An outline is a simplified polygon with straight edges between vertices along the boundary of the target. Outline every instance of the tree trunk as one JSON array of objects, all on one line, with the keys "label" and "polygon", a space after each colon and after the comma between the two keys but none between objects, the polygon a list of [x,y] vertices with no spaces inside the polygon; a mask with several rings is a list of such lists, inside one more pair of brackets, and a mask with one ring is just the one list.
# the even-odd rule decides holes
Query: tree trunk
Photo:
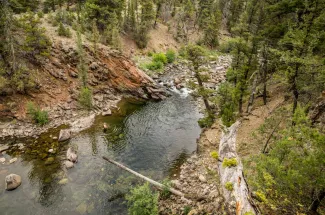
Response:
[{"label": "tree trunk", "polygon": [[[197,72],[194,73],[197,75],[195,75],[198,81],[199,87],[203,89],[204,89],[203,83],[198,72],[197,73],[198,69],[198,68],[193,69]],[[206,96],[202,96],[203,98],[203,99],[206,109],[209,113],[211,112],[211,108],[208,102],[208,98]]]},{"label": "tree trunk", "polygon": [[107,161],[125,170],[142,179],[157,187],[162,190],[167,190],[173,194],[181,197],[185,197],[185,194],[179,191],[162,184],[151,179],[147,177],[142,175],[142,174],[136,172],[117,162],[104,156],[102,158]]},{"label": "tree trunk", "polygon": [[325,197],[325,190],[322,190],[317,196],[317,197],[312,203],[309,209],[309,211],[315,214],[317,214],[317,210],[321,202]]},{"label": "tree trunk", "polygon": [[253,82],[252,91],[252,92],[250,96],[250,98],[247,106],[246,113],[250,113],[252,108],[252,106],[254,102],[256,92],[257,84],[257,76],[256,74]]},{"label": "tree trunk", "polygon": [[294,98],[293,105],[293,112],[292,110],[293,114],[294,114],[297,108],[298,104],[299,92],[298,93],[297,83],[298,73],[299,67],[300,66],[296,65],[295,72],[292,82],[292,90]]},{"label": "tree trunk", "polygon": [[[222,192],[226,202],[228,203],[227,207],[229,212],[228,214],[236,214],[241,215],[250,212],[253,214],[260,214],[257,207],[250,196],[250,192],[243,173],[243,166],[241,161],[237,154],[236,149],[236,141],[237,131],[240,125],[238,121],[231,126],[231,127],[224,130],[222,134],[219,146],[219,155],[220,161],[218,162],[218,166],[220,178],[220,185],[222,188],[223,192]],[[225,158],[230,159],[236,158],[238,164],[234,167],[224,167],[222,162]],[[225,188],[226,183],[233,183],[233,190],[231,191]]]},{"label": "tree trunk", "polygon": [[159,15],[161,8],[161,3],[158,3],[157,5],[156,16],[154,26],[155,29],[157,25],[157,21],[159,17]]}]

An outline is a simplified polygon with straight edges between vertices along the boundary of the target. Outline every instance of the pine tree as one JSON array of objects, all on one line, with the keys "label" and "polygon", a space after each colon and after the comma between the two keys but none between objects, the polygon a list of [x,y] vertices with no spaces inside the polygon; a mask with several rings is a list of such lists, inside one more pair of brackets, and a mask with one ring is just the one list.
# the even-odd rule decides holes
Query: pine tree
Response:
[{"label": "pine tree", "polygon": [[100,37],[99,32],[97,27],[97,23],[95,18],[92,23],[92,37],[93,47],[93,51],[96,57],[98,56],[98,49],[99,35]]},{"label": "pine tree", "polygon": [[45,29],[40,27],[41,22],[39,18],[35,16],[32,12],[28,12],[28,13],[24,15],[19,19],[20,25],[20,27],[24,30],[24,34],[25,38],[24,37],[23,51],[24,49],[26,55],[29,59],[37,62],[38,61],[43,57],[45,56],[49,56],[50,52],[51,43],[47,36],[45,34]]}]

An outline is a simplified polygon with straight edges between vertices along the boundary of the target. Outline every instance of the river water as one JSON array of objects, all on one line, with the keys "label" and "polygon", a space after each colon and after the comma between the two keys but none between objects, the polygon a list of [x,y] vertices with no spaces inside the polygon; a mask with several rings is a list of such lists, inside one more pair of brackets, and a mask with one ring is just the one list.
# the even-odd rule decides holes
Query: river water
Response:
[{"label": "river water", "polygon": [[[150,102],[146,104],[137,101],[123,100],[119,105],[119,110],[111,116],[105,117],[97,117],[94,125],[89,129],[82,132],[67,142],[59,143],[49,136],[58,136],[59,128],[42,135],[39,139],[7,140],[6,143],[12,144],[23,143],[27,146],[21,150],[14,148],[4,155],[6,163],[0,165],[0,206],[0,214],[4,215],[25,214],[105,214],[120,215],[127,214],[127,208],[124,198],[130,187],[139,183],[138,179],[102,159],[102,156],[106,156],[124,164],[134,170],[159,181],[167,177],[173,177],[178,174],[178,168],[185,158],[196,150],[196,140],[200,134],[200,129],[197,122],[200,116],[193,99],[185,94],[174,94],[164,101],[156,103]],[[78,162],[73,169],[65,170],[62,166],[65,158],[65,154],[68,147],[78,148]],[[13,191],[5,191],[4,179],[10,172],[22,176],[22,185]],[[103,133],[102,126],[105,121],[109,126],[109,130]],[[19,158],[15,163],[9,164],[9,160],[14,157]],[[49,149],[54,149],[54,154],[48,152]]]}]

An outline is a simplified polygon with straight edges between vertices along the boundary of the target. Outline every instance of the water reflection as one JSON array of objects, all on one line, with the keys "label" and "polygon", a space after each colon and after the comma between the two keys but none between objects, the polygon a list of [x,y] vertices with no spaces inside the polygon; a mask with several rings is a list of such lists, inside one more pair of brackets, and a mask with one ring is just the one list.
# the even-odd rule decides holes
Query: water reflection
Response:
[{"label": "water reflection", "polygon": [[[82,132],[68,142],[60,143],[52,139],[49,135],[58,136],[59,129],[54,130],[36,140],[26,140],[27,146],[16,163],[5,166],[11,172],[21,175],[23,179],[22,186],[12,192],[6,192],[0,195],[0,211],[4,211],[8,214],[112,214],[127,214],[123,196],[127,193],[131,186],[139,183],[139,179],[120,169],[104,161],[101,157],[105,155],[112,158],[141,173],[156,180],[161,180],[167,176],[177,174],[179,170],[177,168],[187,156],[196,150],[196,138],[201,134],[197,121],[200,116],[191,98],[185,98],[175,95],[162,102],[145,104],[133,101],[123,101],[113,115],[108,117],[97,117],[94,126],[87,130]],[[79,159],[74,168],[66,171],[62,166],[66,151],[70,146],[77,146]],[[103,129],[103,123],[107,123],[109,128],[104,134]],[[14,149],[8,156],[18,152]],[[50,153],[48,149],[53,149],[54,153]],[[27,193],[21,196],[21,192]],[[2,170],[0,166],[0,177]]]}]

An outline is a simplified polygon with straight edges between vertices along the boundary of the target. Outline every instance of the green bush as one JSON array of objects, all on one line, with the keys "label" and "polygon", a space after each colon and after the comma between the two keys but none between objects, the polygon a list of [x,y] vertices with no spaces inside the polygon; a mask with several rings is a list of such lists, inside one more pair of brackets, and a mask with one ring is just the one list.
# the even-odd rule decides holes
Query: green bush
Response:
[{"label": "green bush", "polygon": [[93,105],[92,104],[92,91],[90,89],[86,87],[82,87],[79,95],[79,99],[78,100],[81,105],[82,106],[87,109],[89,110],[91,109]]},{"label": "green bush", "polygon": [[128,214],[133,215],[158,215],[158,194],[151,191],[149,184],[150,183],[147,183],[141,186],[138,186],[132,189],[129,194],[126,195],[126,199],[128,203]]},{"label": "green bush", "polygon": [[171,193],[169,190],[169,189],[171,186],[171,181],[167,179],[166,179],[161,183],[166,186],[161,192],[160,195],[162,199],[166,199],[170,197]]},{"label": "green bush", "polygon": [[72,34],[71,36],[71,32],[69,28],[70,27],[63,27],[65,26],[61,23],[60,22],[58,29],[58,34],[59,36],[63,36],[66,37],[71,38]]},{"label": "green bush", "polygon": [[237,159],[235,158],[227,159],[229,158],[224,158],[222,166],[225,168],[228,167],[233,167],[237,166],[238,162],[237,164]]},{"label": "green bush", "polygon": [[184,215],[188,215],[190,212],[192,208],[190,207],[192,206],[188,206],[188,205],[184,207],[184,212],[183,210]]},{"label": "green bush", "polygon": [[164,65],[162,62],[152,62],[148,64],[147,63],[145,67],[150,70],[154,71],[158,71],[163,69]]},{"label": "green bush", "polygon": [[173,50],[169,49],[168,49],[166,53],[167,62],[169,63],[173,63],[174,62],[176,58],[176,54]]},{"label": "green bush", "polygon": [[164,65],[167,64],[168,60],[167,62],[167,58],[165,54],[163,53],[157,53],[159,54],[154,54],[153,57],[153,62],[160,62],[164,64]]},{"label": "green bush", "polygon": [[44,13],[42,11],[38,11],[40,12],[37,12],[37,14],[39,18],[43,18],[44,17]]},{"label": "green bush", "polygon": [[27,112],[32,118],[36,123],[42,126],[48,123],[48,113],[46,111],[42,111],[40,108],[40,107],[34,105],[34,103],[30,102],[28,102],[27,105]]},{"label": "green bush", "polygon": [[226,182],[225,187],[228,191],[233,191],[233,183],[229,182]]},{"label": "green bush", "polygon": [[215,119],[213,114],[211,114],[207,113],[206,116],[198,120],[199,126],[202,128],[208,128],[212,126],[214,122]]},{"label": "green bush", "polygon": [[213,159],[214,157],[214,159],[218,160],[219,156],[219,155],[216,151],[212,151],[210,154]]}]

